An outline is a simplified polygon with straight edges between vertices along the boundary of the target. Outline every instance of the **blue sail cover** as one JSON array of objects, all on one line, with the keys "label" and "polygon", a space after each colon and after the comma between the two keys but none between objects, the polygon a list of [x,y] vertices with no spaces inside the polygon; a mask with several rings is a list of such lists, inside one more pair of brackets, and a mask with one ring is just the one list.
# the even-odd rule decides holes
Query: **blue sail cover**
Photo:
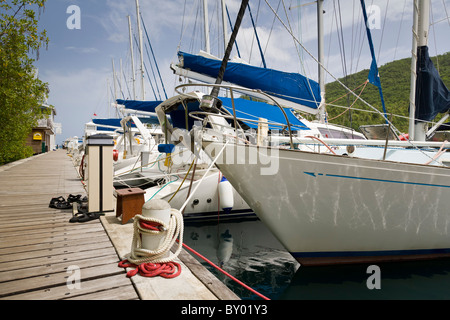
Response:
[{"label": "blue sail cover", "polygon": [[440,77],[439,74],[429,56],[428,47],[426,46],[418,47],[417,75],[416,96],[416,118],[425,121],[431,121],[436,117],[438,113],[442,113],[447,112],[450,108],[450,93]]},{"label": "blue sail cover", "polygon": [[[118,99],[116,100],[117,104],[123,105],[126,107],[124,108],[140,111],[155,113],[155,108],[163,101],[148,101],[128,100],[124,100]],[[159,121],[156,115],[154,116],[139,117],[139,118],[142,123],[153,124],[159,124]]]},{"label": "blue sail cover", "polygon": [[[261,118],[267,119],[269,125],[269,129],[274,130],[279,130],[283,129],[279,124],[287,125],[286,120],[281,110],[277,107],[266,103],[237,98],[238,99],[234,99],[236,115],[237,118],[242,118],[257,121]],[[178,103],[177,107],[168,112],[174,127],[179,128],[186,128],[186,112],[182,104]],[[292,113],[292,109],[284,109],[288,118],[292,131],[305,130],[311,130],[306,126]],[[200,102],[196,100],[187,101],[188,112],[198,111],[202,111],[199,106]],[[222,107],[233,114],[231,98],[219,97],[223,104]],[[242,121],[251,128],[257,128],[257,122]],[[190,116],[188,119],[188,130],[191,130],[195,120]]]},{"label": "blue sail cover", "polygon": [[155,112],[155,108],[163,101],[147,101],[129,100],[125,100],[117,99],[116,102],[121,105],[124,105],[127,109],[131,109],[140,111],[151,112]]},{"label": "blue sail cover", "polygon": [[[228,62],[223,81],[229,82],[250,89],[258,89],[270,95],[296,103],[317,110],[321,101],[320,88],[318,83],[297,73],[289,73],[271,69],[261,68],[240,63]],[[178,54],[182,68],[214,78],[218,76],[219,71],[221,64],[220,60],[211,59],[196,55],[185,53],[180,51]]]},{"label": "blue sail cover", "polygon": [[[117,129],[121,128],[121,126],[120,121],[123,119],[119,118],[96,118],[91,120],[97,125],[97,130],[109,131],[113,131]],[[133,124],[135,123],[132,123],[132,127],[137,127]],[[116,129],[112,128],[110,128],[112,125],[112,127],[116,127]],[[102,127],[105,126],[110,126],[110,127]]]},{"label": "blue sail cover", "polygon": [[[261,118],[268,119],[269,129],[274,130],[279,130],[283,129],[279,124],[287,125],[285,116],[281,110],[276,106],[260,102],[243,99],[234,99],[235,105],[236,117],[257,121]],[[301,122],[298,118],[294,116],[292,109],[287,109],[286,107],[285,112],[292,130],[294,131],[303,130],[311,130]],[[223,103],[223,107],[231,114],[233,114],[233,110],[231,100],[231,98],[220,97]],[[257,128],[258,124],[254,122],[246,121],[242,121],[251,128]]]}]

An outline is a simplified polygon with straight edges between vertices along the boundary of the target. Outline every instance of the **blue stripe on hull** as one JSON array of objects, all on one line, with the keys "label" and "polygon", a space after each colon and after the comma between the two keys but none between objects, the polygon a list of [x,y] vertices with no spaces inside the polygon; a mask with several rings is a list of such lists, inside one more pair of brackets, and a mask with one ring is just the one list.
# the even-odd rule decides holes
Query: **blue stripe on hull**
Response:
[{"label": "blue stripe on hull", "polygon": [[368,251],[346,252],[291,252],[291,255],[303,266],[319,266],[330,265],[347,264],[370,263],[374,263],[402,261],[426,260],[450,257],[450,249],[424,249],[422,250],[403,250],[381,251]]},{"label": "blue stripe on hull", "polygon": [[362,180],[369,181],[382,182],[400,184],[415,185],[424,186],[435,187],[450,188],[450,185],[431,184],[414,182],[400,181],[393,180],[379,179],[371,178],[359,177],[349,176],[330,174],[317,173],[317,174],[313,172],[303,172],[306,174],[314,177],[321,176],[339,178],[347,179]]},{"label": "blue stripe on hull", "polygon": [[366,257],[389,256],[416,255],[427,255],[446,254],[450,254],[450,248],[446,248],[444,249],[433,249],[411,250],[402,250],[380,251],[363,251],[341,252],[291,252],[291,255],[296,258],[329,258],[352,257]]}]

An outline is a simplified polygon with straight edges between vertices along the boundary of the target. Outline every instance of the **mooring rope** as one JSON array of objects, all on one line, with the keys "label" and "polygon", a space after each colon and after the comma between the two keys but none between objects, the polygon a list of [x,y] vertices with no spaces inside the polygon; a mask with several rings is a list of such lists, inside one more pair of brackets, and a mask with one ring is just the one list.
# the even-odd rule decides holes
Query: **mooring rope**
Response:
[{"label": "mooring rope", "polygon": [[[165,278],[173,278],[177,276],[181,273],[181,266],[177,263],[172,261],[180,254],[182,247],[182,242],[184,229],[183,218],[181,214],[178,210],[172,208],[171,213],[170,220],[168,225],[158,219],[146,217],[142,215],[137,215],[134,217],[133,228],[134,230],[131,251],[128,258],[120,262],[118,266],[124,268],[131,267],[136,268],[127,273],[127,277],[132,277],[138,273],[142,276],[146,277],[161,276]],[[163,241],[156,250],[151,250],[143,248],[142,243],[142,235],[148,235],[157,236],[163,233],[166,233]],[[178,247],[174,253],[170,252],[171,248],[178,239]]]}]

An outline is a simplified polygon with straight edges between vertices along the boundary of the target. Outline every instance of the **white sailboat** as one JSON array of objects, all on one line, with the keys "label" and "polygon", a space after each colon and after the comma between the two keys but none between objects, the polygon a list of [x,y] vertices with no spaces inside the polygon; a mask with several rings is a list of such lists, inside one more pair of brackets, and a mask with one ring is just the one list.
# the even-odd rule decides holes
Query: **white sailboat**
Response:
[{"label": "white sailboat", "polygon": [[[226,142],[225,137],[204,136],[203,148],[212,157],[223,151],[222,159],[233,159],[233,161],[218,161],[217,166],[258,216],[295,258],[303,265],[314,265],[389,261],[407,259],[420,259],[450,256],[450,216],[446,200],[450,197],[450,169],[447,165],[450,159],[445,150],[450,147],[449,143],[420,141],[386,141],[385,150],[394,143],[397,148],[395,152],[374,153],[370,144],[380,146],[380,141],[364,141],[364,147],[359,146],[360,142],[346,140],[346,144],[365,151],[365,155],[322,153],[264,146],[241,145],[235,140]],[[418,23],[419,53],[424,53],[424,37],[428,35],[426,23]],[[429,0],[415,1],[415,8],[422,10],[419,17],[428,17]],[[415,126],[412,130],[418,140],[427,136]],[[277,170],[263,170],[274,166]]]},{"label": "white sailboat", "polygon": [[[189,119],[185,118],[186,112],[182,110],[184,103],[189,104],[188,99],[182,101],[177,97],[173,97],[159,104],[156,110],[160,110],[164,106],[176,109],[172,114],[158,113],[161,137],[155,147],[140,153],[140,158],[132,168],[115,177],[115,183],[124,185],[141,187],[145,192],[145,201],[152,199],[164,199],[170,202],[171,206],[180,209],[193,190],[202,182],[194,198],[184,208],[184,219],[204,219],[217,218],[219,214],[221,218],[246,218],[257,219],[253,212],[238,193],[230,185],[217,168],[210,170],[206,176],[202,177],[211,161],[207,155],[202,151],[194,155],[191,151],[190,146],[187,142],[188,136],[183,125],[173,127],[171,123],[179,124],[192,123]],[[154,114],[156,103],[143,101],[119,100],[117,101],[127,109],[134,108],[139,104],[141,112],[150,112]],[[141,127],[138,117],[131,116],[137,128]],[[151,129],[146,133],[142,127],[143,136],[151,136]],[[145,181],[147,185],[149,181],[154,183],[146,186],[137,184]],[[123,122],[128,119],[124,117]]]}]

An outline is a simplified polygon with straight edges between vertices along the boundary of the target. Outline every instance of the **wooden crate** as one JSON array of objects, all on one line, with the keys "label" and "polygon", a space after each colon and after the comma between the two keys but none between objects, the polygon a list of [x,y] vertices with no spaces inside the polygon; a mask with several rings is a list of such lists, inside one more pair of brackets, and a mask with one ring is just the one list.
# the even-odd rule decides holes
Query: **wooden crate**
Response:
[{"label": "wooden crate", "polygon": [[142,214],[142,206],[144,205],[145,201],[144,197],[145,191],[139,188],[128,188],[124,189],[120,189],[116,190],[117,196],[116,218],[122,216],[122,224],[126,223],[137,214]]}]

